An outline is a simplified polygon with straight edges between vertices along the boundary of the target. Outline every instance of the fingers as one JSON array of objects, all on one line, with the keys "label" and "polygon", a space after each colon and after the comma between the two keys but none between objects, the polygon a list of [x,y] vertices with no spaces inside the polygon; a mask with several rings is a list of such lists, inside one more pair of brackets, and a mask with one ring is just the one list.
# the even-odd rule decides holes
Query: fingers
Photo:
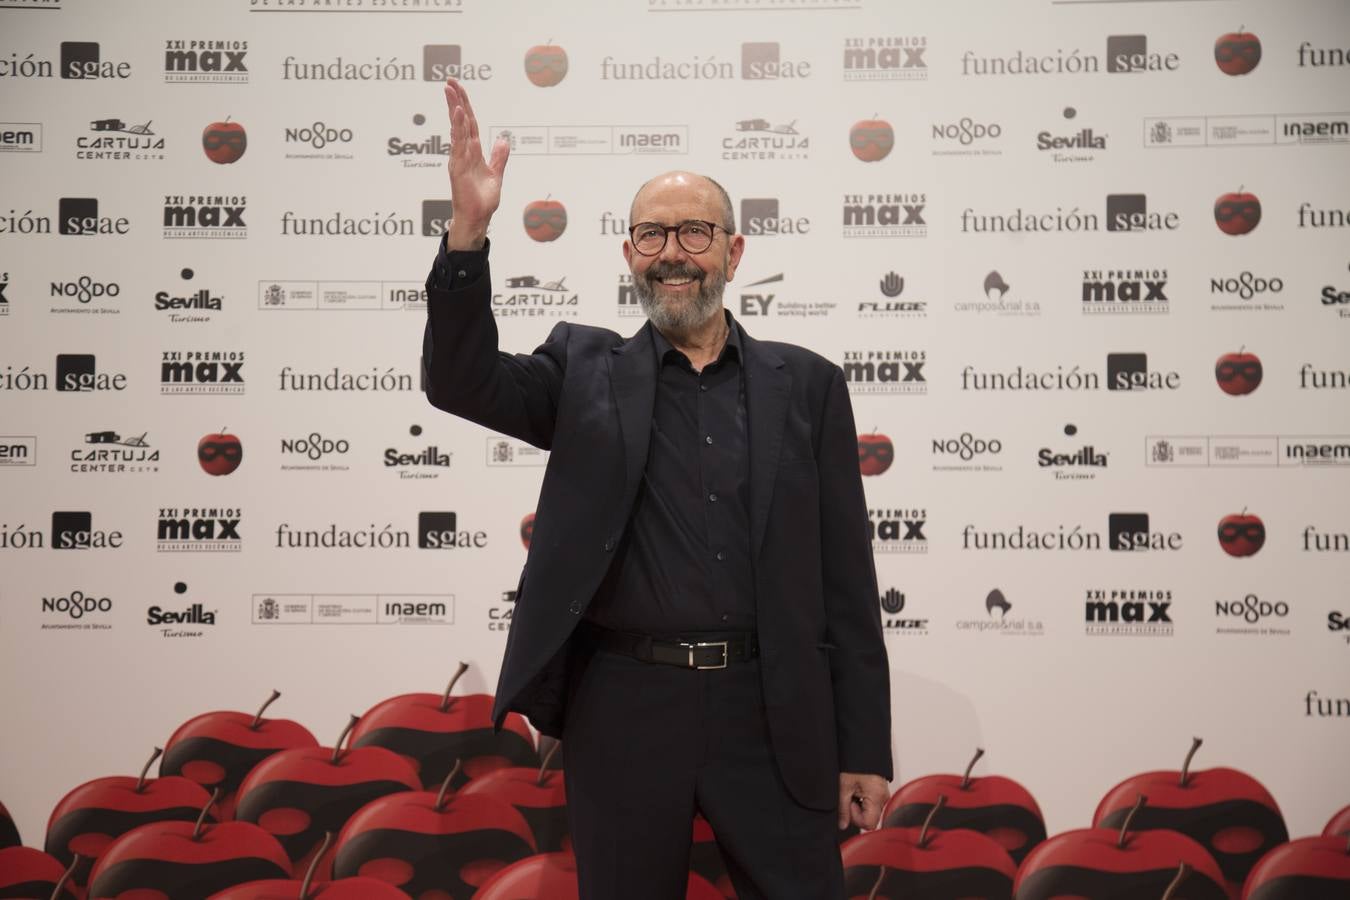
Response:
[{"label": "fingers", "polygon": [[842,831],[848,827],[851,819],[854,794],[854,785],[841,783],[838,804],[838,829]]}]

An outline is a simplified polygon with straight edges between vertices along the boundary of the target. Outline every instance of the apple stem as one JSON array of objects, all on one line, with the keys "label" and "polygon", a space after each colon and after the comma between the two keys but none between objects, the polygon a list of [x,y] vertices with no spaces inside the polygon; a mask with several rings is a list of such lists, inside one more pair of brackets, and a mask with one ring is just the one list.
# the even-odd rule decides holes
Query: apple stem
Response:
[{"label": "apple stem", "polygon": [[541,762],[537,785],[543,786],[548,774],[548,767],[551,761],[561,746],[561,741],[554,741],[545,754]]},{"label": "apple stem", "polygon": [[320,862],[333,840],[333,831],[326,831],[319,847],[305,873],[298,895],[298,900],[308,900],[310,885],[317,871]]},{"label": "apple stem", "polygon": [[1137,813],[1143,808],[1147,801],[1146,795],[1139,794],[1134,806],[1126,816],[1122,824],[1117,844],[1118,849],[1124,849],[1127,842],[1127,835],[1130,827]]},{"label": "apple stem", "polygon": [[222,792],[220,786],[213,789],[210,799],[199,814],[196,821],[190,838],[195,842],[200,839],[205,820],[211,809],[220,799]]},{"label": "apple stem", "polygon": [[868,895],[867,900],[875,900],[886,875],[886,867],[882,865],[879,872],[878,877],[876,881]]},{"label": "apple stem", "polygon": [[1172,900],[1176,891],[1189,875],[1191,871],[1191,867],[1186,863],[1182,861],[1175,877],[1167,888],[1161,900]]},{"label": "apple stem", "polygon": [[936,802],[926,817],[922,825],[917,845],[921,849],[926,849],[930,839],[929,835],[929,831],[935,818],[941,809],[943,809],[946,803],[946,798],[944,793],[938,797]]},{"label": "apple stem", "polygon": [[82,856],[77,853],[73,855],[72,862],[55,885],[53,892],[51,896],[51,900],[61,900],[66,884],[72,879],[77,868],[83,860]]},{"label": "apple stem", "polygon": [[971,772],[978,761],[985,753],[983,749],[977,747],[975,754],[965,770],[959,789],[963,791],[968,790],[971,780]]},{"label": "apple stem", "polygon": [[137,795],[143,793],[145,786],[146,778],[150,768],[163,752],[162,748],[155,747],[151,756],[142,769],[138,778],[134,791]]},{"label": "apple stem", "polygon": [[[249,726],[250,730],[257,731],[261,723],[263,714],[270,705],[281,696],[280,692],[273,688],[271,695],[262,705],[257,712],[252,722]],[[224,433],[224,428],[221,432]]]},{"label": "apple stem", "polygon": [[442,812],[450,789],[451,783],[460,772],[462,768],[462,759],[457,759],[454,765],[444,781],[437,796],[434,806],[434,810],[438,813]]},{"label": "apple stem", "polygon": [[[1202,738],[1194,737],[1192,745],[1184,760],[1180,775],[1180,787],[1184,788],[1187,787],[1189,767],[1195,754],[1203,743]],[[1243,513],[1245,515],[1245,507]]]},{"label": "apple stem", "polygon": [[359,720],[358,716],[352,713],[347,724],[336,741],[330,761],[334,765],[338,764],[341,754],[343,744]]},{"label": "apple stem", "polygon": [[468,664],[461,661],[458,668],[450,680],[444,692],[440,708],[440,712],[444,713],[448,711],[451,704],[451,694],[457,682],[468,668]]}]

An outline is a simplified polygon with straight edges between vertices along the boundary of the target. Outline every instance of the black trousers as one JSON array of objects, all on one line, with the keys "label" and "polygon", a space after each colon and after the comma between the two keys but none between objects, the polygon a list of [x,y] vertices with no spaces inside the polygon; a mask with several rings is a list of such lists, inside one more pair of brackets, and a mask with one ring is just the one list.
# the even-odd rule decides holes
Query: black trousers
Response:
[{"label": "black trousers", "polygon": [[582,900],[684,900],[688,881],[693,817],[699,810],[713,827],[739,900],[844,900],[844,888],[835,812],[809,809],[797,804],[781,781],[771,750],[761,691],[759,660],[732,662],[725,669],[695,670],[644,662],[606,651],[574,650],[563,739],[569,826],[576,855]]}]

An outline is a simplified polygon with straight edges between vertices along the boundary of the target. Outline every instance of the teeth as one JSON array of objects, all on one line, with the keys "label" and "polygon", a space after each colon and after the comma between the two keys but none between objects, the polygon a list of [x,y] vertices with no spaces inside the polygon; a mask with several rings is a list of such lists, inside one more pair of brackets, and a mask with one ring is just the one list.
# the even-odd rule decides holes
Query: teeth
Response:
[{"label": "teeth", "polygon": [[668,285],[681,285],[689,283],[693,280],[687,277],[685,278],[679,278],[661,279],[661,283]]}]

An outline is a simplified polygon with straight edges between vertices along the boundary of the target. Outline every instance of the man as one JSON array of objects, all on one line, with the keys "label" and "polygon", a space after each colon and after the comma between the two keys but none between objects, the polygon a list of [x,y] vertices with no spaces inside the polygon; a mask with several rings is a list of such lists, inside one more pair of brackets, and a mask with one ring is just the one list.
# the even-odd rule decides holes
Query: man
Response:
[{"label": "man", "polygon": [[720,304],[745,248],[725,192],[708,178],[677,171],[652,179],[634,197],[624,255],[649,323],[629,339],[605,329],[560,322],[532,355],[501,353],[490,301],[486,230],[498,205],[509,147],[499,140],[485,161],[476,119],[463,87],[451,79],[444,87],[453,131],[450,170],[453,217],[427,284],[429,317],[423,345],[428,399],[437,407],[551,451],[496,694],[495,720],[518,709],[544,734],[564,740],[569,820],[585,900],[676,900],[685,896],[693,815],[701,810],[714,829],[740,899],[831,900],[844,897],[835,826],[876,827],[892,775],[887,662],[849,396],[840,367],[798,346],[753,340]]}]

